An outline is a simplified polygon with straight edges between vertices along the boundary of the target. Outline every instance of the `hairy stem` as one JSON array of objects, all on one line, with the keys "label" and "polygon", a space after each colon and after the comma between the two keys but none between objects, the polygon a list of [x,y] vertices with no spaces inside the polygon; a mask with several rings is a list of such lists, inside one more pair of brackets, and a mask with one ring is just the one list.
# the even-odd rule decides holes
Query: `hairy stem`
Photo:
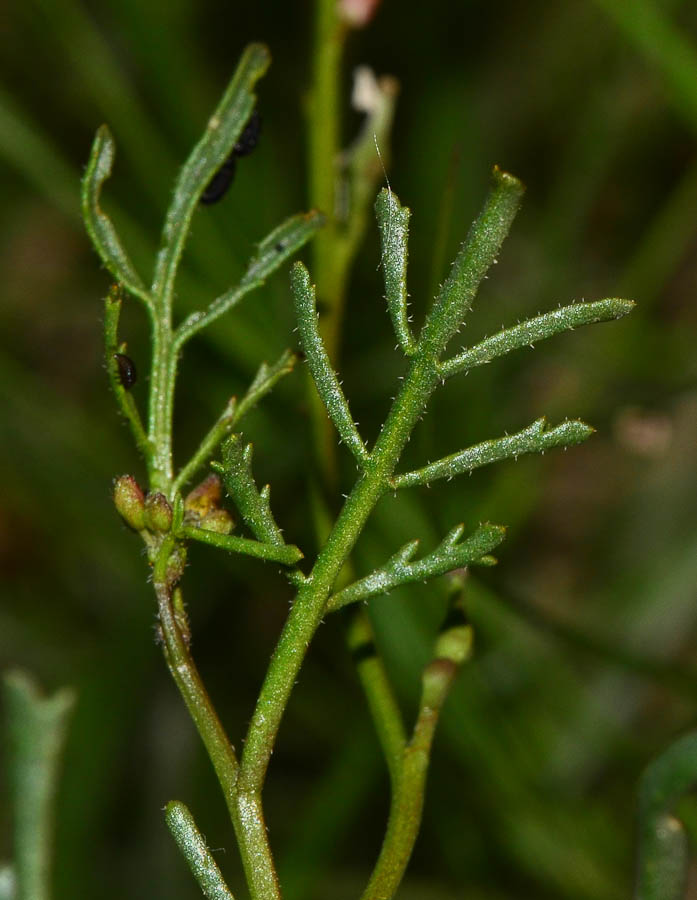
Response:
[{"label": "hairy stem", "polygon": [[174,609],[171,569],[173,556],[177,551],[174,538],[170,536],[163,541],[154,566],[153,581],[158,603],[159,619],[163,637],[166,662],[202,740],[218,778],[235,831],[243,864],[253,900],[276,900],[281,897],[259,799],[237,790],[239,766],[234,749],[225,732],[192,658]]}]

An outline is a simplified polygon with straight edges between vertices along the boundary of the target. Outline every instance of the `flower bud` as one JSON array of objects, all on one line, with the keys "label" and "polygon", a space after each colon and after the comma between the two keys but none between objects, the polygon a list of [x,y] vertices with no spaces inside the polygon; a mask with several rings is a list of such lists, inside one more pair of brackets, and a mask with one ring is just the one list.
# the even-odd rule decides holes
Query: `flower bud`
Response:
[{"label": "flower bud", "polygon": [[211,474],[198,485],[190,491],[184,501],[184,508],[188,518],[202,519],[219,507],[222,497],[222,487],[220,478],[215,474]]},{"label": "flower bud", "polygon": [[214,509],[200,520],[199,524],[201,528],[221,534],[230,534],[234,527],[235,523],[233,518],[227,510],[223,509]]},{"label": "flower bud", "polygon": [[156,492],[154,493],[149,493],[145,499],[145,523],[148,528],[153,531],[166,532],[171,529],[173,515],[172,508],[163,494]]},{"label": "flower bud", "polygon": [[115,506],[118,512],[127,524],[136,531],[142,531],[145,527],[145,498],[142,490],[134,478],[129,475],[123,475],[116,479],[114,486],[113,497]]}]

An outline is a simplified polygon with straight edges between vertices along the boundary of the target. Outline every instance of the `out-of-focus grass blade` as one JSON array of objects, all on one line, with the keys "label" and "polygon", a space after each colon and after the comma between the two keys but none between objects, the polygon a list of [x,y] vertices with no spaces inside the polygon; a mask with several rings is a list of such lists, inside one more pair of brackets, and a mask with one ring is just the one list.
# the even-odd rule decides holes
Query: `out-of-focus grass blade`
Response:
[{"label": "out-of-focus grass blade", "polygon": [[14,867],[17,884],[17,895],[20,900],[47,900],[50,896],[50,872],[53,837],[54,800],[57,787],[58,769],[67,731],[70,714],[75,700],[74,693],[68,689],[60,690],[51,697],[43,698],[32,679],[21,671],[11,671],[4,676],[3,683],[7,719],[9,780],[13,803],[14,823]]}]

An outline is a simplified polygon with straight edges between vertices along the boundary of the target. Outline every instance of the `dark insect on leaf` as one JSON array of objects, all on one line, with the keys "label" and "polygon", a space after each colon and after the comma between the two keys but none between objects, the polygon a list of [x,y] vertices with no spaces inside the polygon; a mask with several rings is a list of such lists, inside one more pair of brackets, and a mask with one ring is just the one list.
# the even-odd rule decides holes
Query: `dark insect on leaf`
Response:
[{"label": "dark insect on leaf", "polygon": [[227,160],[223,164],[213,177],[200,197],[200,202],[205,205],[210,205],[220,200],[225,194],[234,180],[237,159],[249,155],[257,145],[261,129],[261,117],[257,110],[254,110]]},{"label": "dark insect on leaf", "polygon": [[220,200],[226,193],[233,181],[236,167],[236,159],[234,155],[231,155],[213,177],[200,197],[200,202],[205,205],[210,205]]},{"label": "dark insect on leaf", "polygon": [[248,155],[254,150],[258,143],[261,130],[261,117],[256,108],[252,113],[245,127],[233,149],[232,154],[237,157],[242,157]]},{"label": "dark insect on leaf", "polygon": [[129,390],[135,385],[137,378],[137,373],[135,365],[132,359],[124,354],[120,353],[115,353],[113,357],[117,364],[119,380],[124,389]]}]

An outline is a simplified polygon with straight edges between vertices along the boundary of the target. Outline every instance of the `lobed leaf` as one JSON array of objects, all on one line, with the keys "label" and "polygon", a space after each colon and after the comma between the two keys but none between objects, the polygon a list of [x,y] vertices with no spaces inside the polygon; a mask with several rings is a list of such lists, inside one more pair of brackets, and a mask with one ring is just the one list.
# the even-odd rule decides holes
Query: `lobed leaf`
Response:
[{"label": "lobed leaf", "polygon": [[142,280],[136,271],[126,251],[122,245],[113,223],[100,207],[100,198],[102,186],[111,173],[115,154],[114,142],[107,125],[102,125],[97,131],[88,164],[83,178],[81,195],[83,216],[88,234],[104,265],[117,281],[142,300],[148,309],[152,309],[152,300]]},{"label": "lobed leaf", "polygon": [[240,434],[231,434],[222,445],[222,465],[213,464],[213,468],[221,474],[227,491],[233,500],[241,516],[259,541],[276,545],[285,545],[282,533],[275,521],[270,508],[269,499],[270,489],[268,485],[259,491],[254,480],[251,466],[253,449],[251,444],[243,446]]},{"label": "lobed leaf", "polygon": [[355,582],[332,596],[327,603],[327,611],[332,612],[344,606],[388,591],[398,586],[442,574],[471,564],[487,554],[503,541],[506,528],[488,523],[480,526],[466,541],[458,542],[465,526],[459,525],[452,529],[435,550],[418,561],[411,562],[418,547],[418,539],[406,544],[382,566],[366,577]]},{"label": "lobed leaf", "polygon": [[400,488],[428,484],[434,480],[442,478],[449,478],[504,459],[515,458],[525,453],[542,452],[555,447],[575,445],[587,439],[595,431],[592,427],[578,420],[569,420],[553,428],[547,428],[546,418],[540,418],[524,429],[514,434],[483,442],[441,459],[422,468],[394,477],[392,481],[394,488]]}]

